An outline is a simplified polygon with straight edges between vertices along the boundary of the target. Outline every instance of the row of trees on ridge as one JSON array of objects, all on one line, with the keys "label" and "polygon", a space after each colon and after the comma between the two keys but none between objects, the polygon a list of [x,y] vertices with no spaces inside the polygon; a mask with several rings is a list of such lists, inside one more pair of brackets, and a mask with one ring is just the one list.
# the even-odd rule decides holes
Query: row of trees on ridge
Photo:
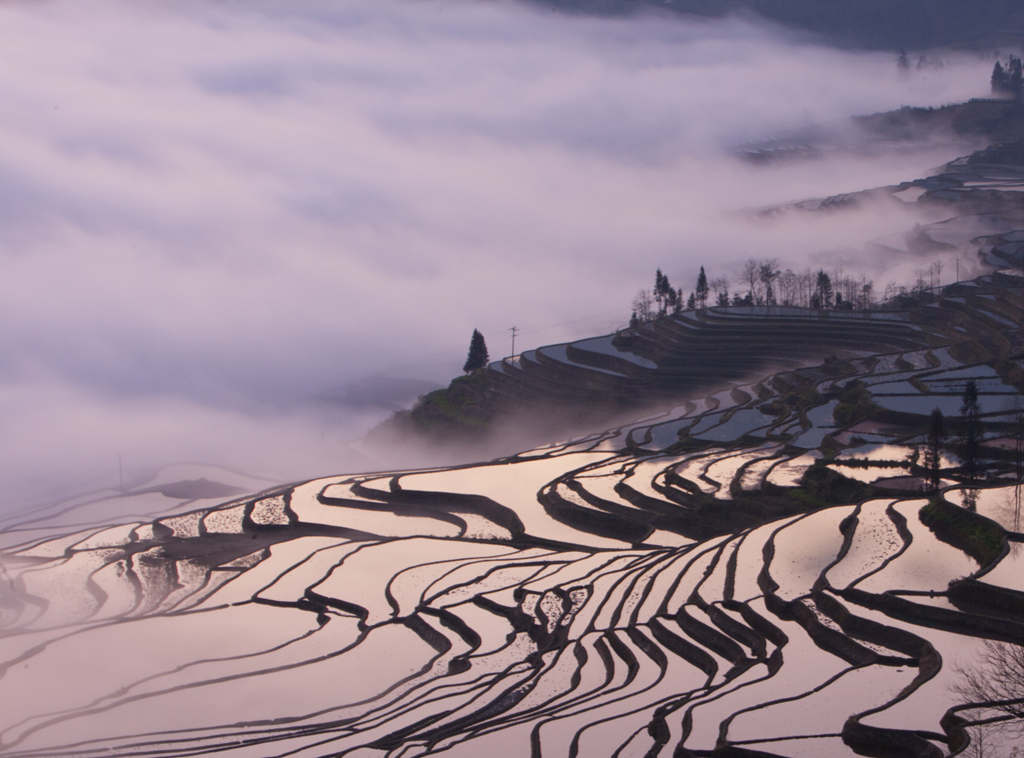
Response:
[{"label": "row of trees on ridge", "polygon": [[1024,66],[1020,57],[1010,55],[1005,65],[1002,61],[996,60],[991,77],[991,87],[993,95],[1014,97],[1019,99],[1024,93]]},{"label": "row of trees on ridge", "polygon": [[858,279],[840,272],[829,273],[820,269],[816,271],[809,269],[799,273],[789,269],[782,270],[776,259],[750,259],[744,264],[738,290],[730,293],[730,281],[725,278],[710,279],[701,265],[693,290],[686,297],[682,288],[674,288],[665,273],[657,269],[653,289],[638,292],[632,303],[631,325],[686,311],[704,310],[710,304],[720,306],[774,306],[779,305],[823,309],[849,310],[870,308],[873,304],[873,283],[864,277]]}]

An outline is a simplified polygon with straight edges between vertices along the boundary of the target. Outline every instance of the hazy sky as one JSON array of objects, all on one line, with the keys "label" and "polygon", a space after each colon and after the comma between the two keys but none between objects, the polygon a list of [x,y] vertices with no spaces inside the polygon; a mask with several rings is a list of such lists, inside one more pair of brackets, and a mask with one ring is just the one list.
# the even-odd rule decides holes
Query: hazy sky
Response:
[{"label": "hazy sky", "polygon": [[[661,268],[687,288],[701,263],[716,277],[747,256],[775,255],[796,266],[817,250],[851,246],[905,225],[907,218],[858,215],[758,228],[731,215],[736,209],[912,179],[959,153],[950,143],[869,158],[850,155],[774,168],[755,168],[728,157],[727,149],[747,140],[906,104],[941,104],[984,93],[990,62],[951,60],[944,69],[900,77],[893,56],[830,51],[743,20],[700,21],[656,15],[622,20],[563,17],[502,2],[351,0],[6,2],[0,8],[0,109],[0,342],[0,410],[4,425],[0,469],[10,503],[30,501],[68,483],[113,484],[119,451],[129,468],[178,459],[218,461],[285,477],[345,468],[340,445],[384,413],[363,403],[384,377],[440,382],[459,371],[473,327],[483,330],[494,356],[508,352],[507,326],[520,325],[522,347],[608,331],[626,320],[632,295]],[[347,392],[351,403],[326,407],[315,399]]]}]

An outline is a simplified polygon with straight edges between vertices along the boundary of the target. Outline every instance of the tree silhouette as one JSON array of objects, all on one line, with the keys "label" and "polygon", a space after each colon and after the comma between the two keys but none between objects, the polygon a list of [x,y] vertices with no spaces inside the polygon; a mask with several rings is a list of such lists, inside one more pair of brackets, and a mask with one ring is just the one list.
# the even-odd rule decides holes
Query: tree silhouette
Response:
[{"label": "tree silhouette", "polygon": [[695,289],[696,300],[701,310],[706,309],[709,287],[707,277],[703,266],[701,265]]},{"label": "tree silhouette", "polygon": [[825,309],[832,307],[833,289],[831,278],[823,270],[819,270],[816,280],[817,307]]},{"label": "tree silhouette", "polygon": [[990,81],[993,94],[1006,96],[1021,97],[1024,86],[1024,65],[1019,57],[1011,55],[1006,65],[997,60],[994,65]]},{"label": "tree silhouette", "polygon": [[940,408],[935,408],[931,415],[927,446],[925,452],[924,465],[928,472],[928,480],[930,491],[937,492],[940,484],[941,460],[941,451],[944,434],[944,418]]},{"label": "tree silhouette", "polygon": [[668,278],[659,268],[656,272],[655,286],[653,291],[655,300],[658,306],[658,315],[665,315],[669,309],[676,310],[676,302],[678,295],[675,289],[674,290]]},{"label": "tree silhouette", "polygon": [[1007,93],[1009,89],[1009,77],[1001,62],[997,60],[994,65],[990,81],[992,93],[998,95]]},{"label": "tree silhouette", "polygon": [[1016,97],[1020,97],[1022,93],[1022,88],[1024,88],[1024,67],[1020,58],[1014,56],[1010,56],[1008,71],[1008,84],[1009,92]]},{"label": "tree silhouette", "polygon": [[978,402],[978,392],[975,380],[969,380],[965,385],[960,412],[962,425],[961,440],[961,448],[964,465],[964,471],[970,484],[974,484],[977,477],[978,458],[981,436],[980,410]]},{"label": "tree silhouette", "polygon": [[758,268],[758,277],[764,288],[764,304],[769,305],[775,305],[775,295],[773,289],[772,283],[780,274],[777,259],[768,259],[759,263]]},{"label": "tree silhouette", "polygon": [[489,358],[487,349],[483,335],[478,330],[474,329],[472,334],[467,358],[465,363],[463,369],[467,374],[484,367],[488,362]]},{"label": "tree silhouette", "polygon": [[641,322],[645,322],[650,320],[654,317],[653,302],[649,290],[642,289],[637,294],[633,301],[632,306],[633,311]]},{"label": "tree silhouette", "polygon": [[966,703],[975,703],[980,708],[1000,715],[985,719],[982,723],[1020,735],[1024,734],[1024,646],[991,640],[985,640],[976,659],[977,663],[973,668],[955,667],[960,679],[950,688]]}]

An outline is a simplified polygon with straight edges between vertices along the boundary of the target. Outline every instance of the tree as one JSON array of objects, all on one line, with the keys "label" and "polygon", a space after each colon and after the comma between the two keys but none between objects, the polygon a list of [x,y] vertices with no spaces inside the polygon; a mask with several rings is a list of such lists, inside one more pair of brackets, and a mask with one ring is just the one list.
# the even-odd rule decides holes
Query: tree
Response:
[{"label": "tree", "polygon": [[765,303],[770,305],[775,303],[769,303],[769,293],[772,289],[772,283],[780,274],[777,259],[768,259],[761,262],[758,266],[758,278],[764,287],[765,295]]},{"label": "tree", "polygon": [[728,291],[729,285],[728,278],[720,277],[710,280],[709,285],[712,291],[715,295],[715,301],[718,306],[729,306],[729,296]]},{"label": "tree", "polygon": [[706,309],[709,287],[707,277],[703,266],[701,266],[698,277],[695,292],[696,300],[701,310]]},{"label": "tree", "polygon": [[969,484],[974,484],[977,477],[978,456],[981,437],[980,409],[978,402],[978,393],[976,384],[974,380],[968,380],[965,386],[960,410],[962,427],[961,438],[961,448],[964,465],[964,470]]},{"label": "tree", "polygon": [[686,309],[690,311],[696,310],[696,302],[695,295],[692,291],[688,297]]},{"label": "tree", "polygon": [[897,63],[898,69],[902,72],[906,72],[910,70],[910,62],[906,50],[901,48],[898,56]]},{"label": "tree", "polygon": [[928,479],[930,491],[937,492],[940,484],[941,460],[941,451],[944,434],[944,418],[940,408],[935,408],[931,415],[927,447],[925,451],[924,465],[928,472]]},{"label": "tree", "polygon": [[991,90],[993,94],[998,95],[1006,94],[1009,90],[1009,77],[1001,62],[997,60],[994,66],[990,80],[991,84]]},{"label": "tree", "polygon": [[1006,65],[997,60],[994,66],[990,80],[992,93],[998,96],[1009,96],[1020,98],[1024,89],[1024,65],[1019,57],[1011,55]]},{"label": "tree", "polygon": [[871,307],[872,301],[873,283],[869,281],[865,281],[861,286],[860,297],[860,307],[863,309],[867,309]]},{"label": "tree", "polygon": [[748,287],[748,291],[751,296],[752,301],[756,303],[760,301],[760,296],[759,285],[761,281],[760,275],[761,267],[760,263],[755,259],[751,258],[744,263],[743,274],[743,278]]},{"label": "tree", "polygon": [[672,288],[668,277],[659,268],[656,273],[654,292],[654,299],[658,306],[658,315],[665,315],[667,311],[671,308],[675,311],[675,302],[678,296],[676,290]]},{"label": "tree", "polygon": [[650,292],[645,289],[643,289],[638,292],[633,301],[632,308],[640,321],[649,321],[653,316],[653,303]]},{"label": "tree", "polygon": [[816,280],[817,307],[823,309],[832,308],[833,289],[830,277],[823,270],[819,270]]},{"label": "tree", "polygon": [[471,338],[467,359],[464,365],[463,369],[467,374],[484,367],[488,363],[489,357],[484,338],[482,334],[474,328]]},{"label": "tree", "polygon": [[677,290],[676,290],[668,286],[666,294],[666,302],[667,308],[671,313],[675,314],[679,313],[681,304]]},{"label": "tree", "polygon": [[1015,56],[1010,56],[1008,70],[1008,87],[1009,93],[1016,97],[1020,98],[1024,85],[1024,72],[1021,59]]},{"label": "tree", "polygon": [[980,651],[980,665],[975,668],[956,667],[960,678],[951,688],[967,703],[978,704],[979,717],[985,716],[982,722],[989,728],[998,728],[1011,734],[1024,735],[1024,645],[985,640]]}]

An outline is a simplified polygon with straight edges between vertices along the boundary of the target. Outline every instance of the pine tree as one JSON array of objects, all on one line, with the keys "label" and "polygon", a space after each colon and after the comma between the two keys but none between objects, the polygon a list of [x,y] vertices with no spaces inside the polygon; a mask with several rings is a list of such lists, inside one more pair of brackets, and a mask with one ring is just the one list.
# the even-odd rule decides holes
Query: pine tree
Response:
[{"label": "pine tree", "polygon": [[654,298],[658,306],[658,315],[665,315],[668,310],[673,307],[673,302],[676,296],[676,292],[672,287],[668,277],[659,268],[656,272],[655,286],[654,291]]},{"label": "pine tree", "polygon": [[944,420],[942,412],[938,407],[932,411],[928,436],[928,443],[925,453],[925,467],[928,472],[929,487],[932,492],[937,492],[940,484],[941,460],[941,450],[944,433]]},{"label": "pine tree", "polygon": [[467,374],[484,367],[488,363],[489,357],[484,338],[478,330],[474,329],[472,335],[467,358],[465,363],[463,369]]},{"label": "pine tree", "polygon": [[962,432],[961,437],[961,447],[965,473],[969,484],[973,484],[977,477],[977,467],[981,436],[980,410],[978,402],[978,393],[976,384],[974,380],[969,380],[966,384],[962,398],[961,413]]},{"label": "pine tree", "polygon": [[999,61],[994,64],[990,82],[993,94],[1020,98],[1024,89],[1024,65],[1019,57],[1011,55],[1006,65]]},{"label": "pine tree", "polygon": [[707,277],[703,266],[701,266],[698,277],[695,292],[696,300],[699,304],[701,310],[705,309],[706,307],[709,288]]},{"label": "pine tree", "polygon": [[1009,93],[1018,98],[1020,97],[1024,88],[1024,67],[1020,58],[1015,56],[1010,56],[1008,70],[1008,89]]},{"label": "pine tree", "polygon": [[1009,77],[1001,62],[997,60],[994,65],[991,77],[991,92],[996,95],[1006,94],[1009,89]]},{"label": "pine tree", "polygon": [[692,311],[696,310],[696,306],[695,293],[691,292],[688,298],[687,303],[687,310]]}]

